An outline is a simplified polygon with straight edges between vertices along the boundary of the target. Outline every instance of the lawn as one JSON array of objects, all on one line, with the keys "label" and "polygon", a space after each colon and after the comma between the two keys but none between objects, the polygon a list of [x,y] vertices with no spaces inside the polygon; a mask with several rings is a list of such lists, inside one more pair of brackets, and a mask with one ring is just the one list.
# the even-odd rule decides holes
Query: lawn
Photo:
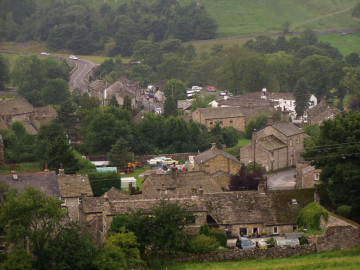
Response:
[{"label": "lawn", "polygon": [[151,169],[149,165],[145,165],[144,167],[138,168],[134,170],[134,172],[127,174],[123,174],[120,176],[125,177],[135,177],[136,181],[136,186],[139,187],[140,191],[142,188],[142,181],[146,178],[144,177],[140,177],[140,175],[141,175],[148,170],[150,170]]},{"label": "lawn", "polygon": [[251,139],[239,139],[237,145],[233,148],[241,148],[251,142]]},{"label": "lawn", "polygon": [[246,261],[211,263],[192,263],[180,264],[170,263],[162,268],[160,269],[183,270],[194,270],[198,269],[205,270],[220,270],[239,269],[244,270],[273,269],[288,269],[297,270],[320,269],[360,269],[360,248],[353,248],[355,249],[342,250],[319,253],[306,256],[296,256],[288,258],[268,259],[263,259]]}]

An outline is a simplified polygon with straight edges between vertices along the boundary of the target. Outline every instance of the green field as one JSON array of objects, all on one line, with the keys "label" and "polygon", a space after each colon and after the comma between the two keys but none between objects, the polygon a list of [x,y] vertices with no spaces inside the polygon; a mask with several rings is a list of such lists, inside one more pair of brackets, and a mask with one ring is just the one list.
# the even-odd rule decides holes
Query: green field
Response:
[{"label": "green field", "polygon": [[333,251],[320,253],[301,257],[296,256],[288,258],[274,259],[263,259],[247,261],[212,263],[196,263],[178,264],[170,263],[170,264],[158,269],[185,270],[201,270],[228,270],[232,269],[251,270],[268,269],[283,270],[287,269],[296,270],[321,269],[346,269],[351,270],[360,269],[360,248],[356,248],[354,249]]},{"label": "green field", "polygon": [[320,35],[319,34],[318,39],[325,42],[328,42],[333,46],[339,49],[340,52],[345,56],[346,56],[353,52],[360,54],[360,33],[357,33],[349,35],[343,35],[339,33],[333,33],[335,34]]},{"label": "green field", "polygon": [[301,31],[304,27],[309,26],[318,29],[349,28],[356,28],[360,24],[349,17],[349,10],[357,4],[359,0],[345,0],[341,1],[327,0],[309,0],[305,1],[291,0],[254,0],[250,1],[228,0],[203,0],[201,2],[211,17],[215,19],[218,24],[217,38],[237,36],[249,34],[275,32],[282,31],[282,26],[285,21],[289,21],[291,31]]}]

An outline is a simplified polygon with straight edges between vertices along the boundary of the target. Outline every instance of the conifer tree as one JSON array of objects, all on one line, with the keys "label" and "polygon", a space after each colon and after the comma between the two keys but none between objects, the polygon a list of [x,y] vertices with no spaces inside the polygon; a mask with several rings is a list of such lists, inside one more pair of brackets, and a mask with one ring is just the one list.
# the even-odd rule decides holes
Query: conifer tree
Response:
[{"label": "conifer tree", "polygon": [[297,116],[298,117],[302,116],[305,111],[308,107],[308,103],[309,101],[310,95],[308,91],[308,87],[304,78],[301,78],[297,83],[295,88],[294,95],[296,104],[295,109]]}]

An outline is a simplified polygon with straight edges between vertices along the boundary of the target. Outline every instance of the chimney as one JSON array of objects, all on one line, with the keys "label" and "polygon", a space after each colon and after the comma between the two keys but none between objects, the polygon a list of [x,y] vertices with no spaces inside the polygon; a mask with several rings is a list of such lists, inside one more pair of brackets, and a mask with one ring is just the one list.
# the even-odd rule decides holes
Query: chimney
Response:
[{"label": "chimney", "polygon": [[268,115],[268,122],[267,120],[268,124],[272,124],[273,122],[273,116],[272,115]]},{"label": "chimney", "polygon": [[204,191],[201,186],[200,186],[198,190],[199,196],[199,197],[203,197],[204,193]]},{"label": "chimney", "polygon": [[48,164],[46,162],[44,171],[46,172],[50,171],[48,169]]},{"label": "chimney", "polygon": [[11,172],[12,174],[16,173],[15,169],[15,165],[13,162],[11,165]]},{"label": "chimney", "polygon": [[206,174],[210,174],[210,171],[209,166],[210,168],[209,164],[206,163],[205,166],[205,172]]},{"label": "chimney", "polygon": [[213,142],[212,145],[211,149],[216,149],[216,143]]},{"label": "chimney", "polygon": [[320,195],[318,191],[318,189],[316,189],[314,195],[314,201],[319,204],[320,204]]},{"label": "chimney", "polygon": [[198,189],[196,187],[192,187],[191,190],[191,196],[198,196]]},{"label": "chimney", "polygon": [[177,176],[177,167],[171,167],[171,175],[172,179],[176,180]]},{"label": "chimney", "polygon": [[65,170],[64,172],[63,166],[64,165],[60,164],[59,175],[64,176],[65,174]]},{"label": "chimney", "polygon": [[282,111],[281,117],[281,121],[284,122],[289,122],[289,112],[285,110],[286,111]]}]

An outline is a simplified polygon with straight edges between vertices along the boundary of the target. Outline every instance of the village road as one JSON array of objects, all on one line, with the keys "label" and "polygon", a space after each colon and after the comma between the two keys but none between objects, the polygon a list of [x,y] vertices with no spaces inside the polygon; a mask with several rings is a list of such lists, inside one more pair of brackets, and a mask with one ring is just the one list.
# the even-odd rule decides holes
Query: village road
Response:
[{"label": "village road", "polygon": [[269,190],[285,190],[294,189],[295,187],[295,169],[289,169],[291,170],[283,171],[278,173],[267,175],[268,183],[267,185]]},{"label": "village road", "polygon": [[95,65],[94,63],[86,60],[78,59],[79,60],[74,60],[77,66],[75,70],[72,73],[70,77],[69,86],[74,86],[79,88],[83,91],[81,92],[87,93],[88,89],[88,85],[84,83],[84,79],[86,75],[90,72]]}]

